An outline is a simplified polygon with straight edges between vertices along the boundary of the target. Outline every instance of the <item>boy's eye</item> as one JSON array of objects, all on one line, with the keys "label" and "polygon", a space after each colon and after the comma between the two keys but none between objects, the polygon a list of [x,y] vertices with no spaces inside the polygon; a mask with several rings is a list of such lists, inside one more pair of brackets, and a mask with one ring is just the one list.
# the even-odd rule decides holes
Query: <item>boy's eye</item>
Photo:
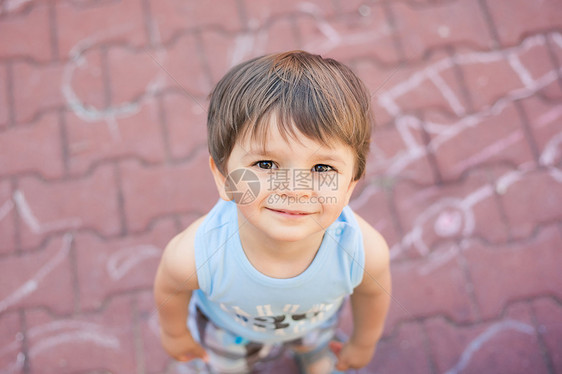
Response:
[{"label": "boy's eye", "polygon": [[334,171],[336,170],[332,167],[328,165],[324,164],[318,164],[313,166],[313,171],[318,172],[325,172]]},{"label": "boy's eye", "polygon": [[268,169],[273,169],[275,166],[276,165],[272,162],[274,161],[265,160],[263,161],[259,161],[254,164],[255,165],[259,167],[261,169],[270,170]]}]

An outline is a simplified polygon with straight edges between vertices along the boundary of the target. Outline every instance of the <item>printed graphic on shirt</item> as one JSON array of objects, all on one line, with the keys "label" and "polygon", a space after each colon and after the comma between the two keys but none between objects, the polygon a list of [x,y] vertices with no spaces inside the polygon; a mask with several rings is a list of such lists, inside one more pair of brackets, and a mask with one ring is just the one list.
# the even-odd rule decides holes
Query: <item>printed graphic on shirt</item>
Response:
[{"label": "printed graphic on shirt", "polygon": [[221,303],[221,308],[230,314],[236,322],[255,331],[264,332],[272,332],[276,335],[281,335],[299,333],[305,331],[308,325],[322,322],[332,315],[331,311],[341,303],[337,302],[336,303],[320,304],[313,305],[309,310],[301,310],[301,305],[291,304],[287,304],[282,308],[281,313],[275,313],[270,304],[264,305],[257,305],[254,315],[249,313],[237,306],[228,306]]}]

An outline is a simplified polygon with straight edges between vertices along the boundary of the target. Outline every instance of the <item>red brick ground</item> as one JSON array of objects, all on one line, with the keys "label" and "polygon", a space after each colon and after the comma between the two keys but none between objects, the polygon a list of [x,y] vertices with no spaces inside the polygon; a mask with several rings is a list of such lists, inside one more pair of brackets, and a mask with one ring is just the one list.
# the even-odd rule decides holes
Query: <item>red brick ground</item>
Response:
[{"label": "red brick ground", "polygon": [[[218,199],[206,163],[205,126],[206,94],[231,65],[250,57],[288,49],[304,49],[340,59],[353,67],[369,86],[378,123],[366,177],[350,204],[387,237],[392,252],[394,299],[383,339],[371,364],[360,373],[562,373],[562,3],[558,0],[516,0],[286,1],[230,0],[213,3],[191,0],[64,1],[0,0],[0,372],[5,373],[187,373],[193,370],[168,359],[159,345],[150,285],[164,244]],[[295,371],[289,362],[279,373]],[[349,332],[349,315],[345,317],[343,330]]]}]

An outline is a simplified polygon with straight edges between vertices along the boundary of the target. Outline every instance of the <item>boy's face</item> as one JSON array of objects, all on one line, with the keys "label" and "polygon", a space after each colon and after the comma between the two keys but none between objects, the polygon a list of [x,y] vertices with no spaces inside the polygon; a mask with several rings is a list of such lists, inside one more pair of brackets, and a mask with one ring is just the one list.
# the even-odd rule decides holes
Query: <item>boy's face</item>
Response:
[{"label": "boy's face", "polygon": [[255,233],[279,241],[300,241],[324,230],[335,221],[347,204],[356,184],[352,179],[355,166],[355,157],[351,147],[336,141],[328,147],[297,132],[295,138],[283,139],[273,117],[270,122],[264,148],[261,140],[253,140],[248,136],[237,141],[228,160],[226,168],[228,178],[219,172],[211,159],[211,167],[222,198],[228,200],[234,199],[240,212]]}]

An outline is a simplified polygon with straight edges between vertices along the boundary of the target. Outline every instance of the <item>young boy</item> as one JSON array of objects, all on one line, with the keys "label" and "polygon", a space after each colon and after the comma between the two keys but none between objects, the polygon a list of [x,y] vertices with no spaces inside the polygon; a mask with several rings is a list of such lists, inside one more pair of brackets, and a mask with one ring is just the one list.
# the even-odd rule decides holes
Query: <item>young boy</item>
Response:
[{"label": "young boy", "polygon": [[[300,51],[258,57],[235,67],[219,82],[211,94],[208,118],[208,139],[211,169],[221,198],[208,214],[200,218],[171,241],[164,252],[155,281],[155,297],[159,314],[163,347],[174,358],[181,361],[202,358],[213,373],[255,373],[286,348],[291,350],[302,373],[322,373],[363,367],[371,360],[382,331],[390,300],[389,249],[381,235],[347,206],[354,188],[364,172],[371,131],[370,96],[361,81],[345,66],[336,61]],[[344,343],[334,341],[338,316],[348,295],[350,296],[354,327],[349,340]]]}]

